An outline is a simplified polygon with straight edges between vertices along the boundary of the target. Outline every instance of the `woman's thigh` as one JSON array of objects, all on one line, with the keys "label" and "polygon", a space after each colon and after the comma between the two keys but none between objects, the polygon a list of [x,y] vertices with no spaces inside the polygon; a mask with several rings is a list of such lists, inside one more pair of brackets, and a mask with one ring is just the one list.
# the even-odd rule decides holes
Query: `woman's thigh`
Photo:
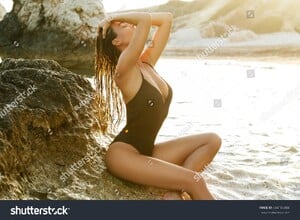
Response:
[{"label": "woman's thigh", "polygon": [[201,134],[198,134],[186,136],[159,143],[155,145],[153,152],[153,157],[178,165],[182,165],[188,156],[190,155],[201,146],[205,146],[209,144],[212,150],[218,150],[221,144],[221,139],[217,134],[213,133],[205,133]]},{"label": "woman's thigh", "polygon": [[195,172],[177,165],[163,161],[157,158],[150,157],[140,154],[135,148],[128,144],[120,142],[116,142],[111,144],[107,152],[106,157],[106,164],[109,171],[114,175],[126,180],[134,182],[140,184],[154,186],[167,189],[178,190],[182,190],[189,187],[194,181]]}]

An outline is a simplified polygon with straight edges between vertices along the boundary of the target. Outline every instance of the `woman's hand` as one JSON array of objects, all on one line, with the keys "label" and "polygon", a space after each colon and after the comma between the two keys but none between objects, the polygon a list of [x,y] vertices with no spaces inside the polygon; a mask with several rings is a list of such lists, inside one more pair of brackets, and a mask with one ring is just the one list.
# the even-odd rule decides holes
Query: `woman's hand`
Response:
[{"label": "woman's hand", "polygon": [[107,31],[110,26],[113,19],[112,16],[108,16],[104,18],[100,23],[98,27],[98,28],[102,28],[103,29],[102,31],[102,35],[103,39],[105,39]]}]

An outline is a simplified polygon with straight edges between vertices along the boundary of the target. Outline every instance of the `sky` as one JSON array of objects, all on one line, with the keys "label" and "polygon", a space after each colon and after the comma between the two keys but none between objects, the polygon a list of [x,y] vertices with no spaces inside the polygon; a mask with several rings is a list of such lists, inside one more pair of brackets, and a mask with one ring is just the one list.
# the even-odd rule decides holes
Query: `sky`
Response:
[{"label": "sky", "polygon": [[106,11],[109,12],[114,11],[118,11],[125,10],[134,9],[152,6],[155,5],[159,5],[168,2],[168,0],[104,0],[102,1]]},{"label": "sky", "polygon": [[0,0],[1,5],[3,5],[6,10],[6,11],[10,11],[12,8],[13,3],[12,0]]},{"label": "sky", "polygon": [[[167,2],[169,0],[102,0],[103,4],[105,8],[106,12],[118,11],[125,10],[140,8],[156,5],[162,4]],[[0,3],[5,7],[6,11],[10,11],[12,7],[12,0],[0,0]]]}]

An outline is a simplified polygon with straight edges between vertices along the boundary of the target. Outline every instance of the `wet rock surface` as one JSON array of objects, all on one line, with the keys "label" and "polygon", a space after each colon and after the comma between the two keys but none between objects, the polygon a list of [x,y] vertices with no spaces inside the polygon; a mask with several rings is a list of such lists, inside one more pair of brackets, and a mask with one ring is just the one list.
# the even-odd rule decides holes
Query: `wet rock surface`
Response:
[{"label": "wet rock surface", "polygon": [[0,199],[154,199],[159,197],[162,191],[126,182],[114,177],[107,172],[104,161],[105,149],[96,141],[99,121],[97,117],[98,111],[97,104],[93,100],[94,91],[89,82],[85,79],[61,67],[56,61],[44,60],[6,59],[0,65]]}]

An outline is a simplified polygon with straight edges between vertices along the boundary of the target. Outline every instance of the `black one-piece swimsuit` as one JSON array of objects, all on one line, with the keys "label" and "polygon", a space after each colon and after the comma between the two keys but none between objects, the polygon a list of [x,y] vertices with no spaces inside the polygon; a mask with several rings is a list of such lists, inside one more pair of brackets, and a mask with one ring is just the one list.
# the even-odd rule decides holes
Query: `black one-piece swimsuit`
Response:
[{"label": "black one-piece swimsuit", "polygon": [[[131,145],[137,149],[140,153],[148,156],[152,156],[152,152],[154,147],[154,143],[158,132],[168,114],[169,108],[172,98],[172,89],[168,83],[166,82],[168,86],[168,96],[164,101],[160,92],[150,83],[145,79],[141,72],[142,78],[142,83],[137,93],[126,105],[126,114],[127,122],[125,126],[119,134],[114,139],[111,144],[115,142],[123,142]],[[151,65],[147,63],[149,65],[154,69]]]}]

